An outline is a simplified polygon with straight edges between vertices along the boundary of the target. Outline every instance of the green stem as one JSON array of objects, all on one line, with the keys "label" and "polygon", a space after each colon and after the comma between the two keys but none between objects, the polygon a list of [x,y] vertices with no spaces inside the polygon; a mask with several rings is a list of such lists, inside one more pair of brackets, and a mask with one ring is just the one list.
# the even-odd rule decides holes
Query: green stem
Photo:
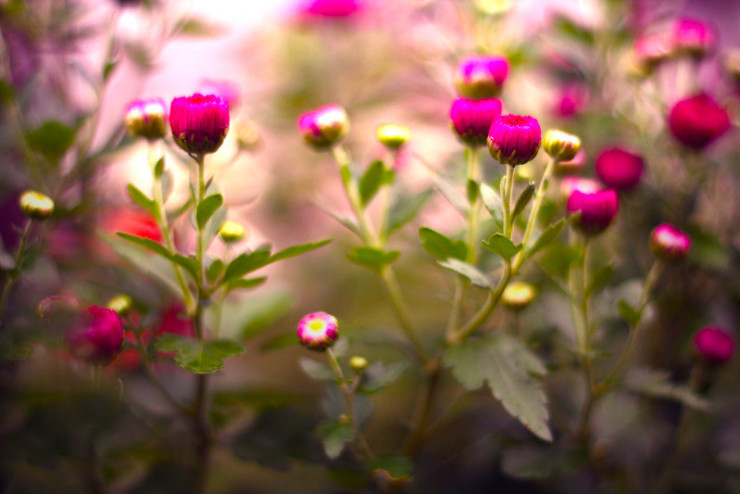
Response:
[{"label": "green stem", "polygon": [[7,277],[5,280],[0,298],[0,325],[1,327],[6,306],[11,292],[20,274],[21,266],[28,244],[33,220],[29,219],[21,235],[20,242],[14,261],[13,268],[7,271]]},{"label": "green stem", "polygon": [[389,265],[385,265],[381,270],[380,274],[385,285],[402,329],[411,343],[418,358],[425,363],[429,361],[429,357],[420,339],[413,326],[407,306],[403,297],[394,271]]},{"label": "green stem", "polygon": [[[197,221],[197,259],[200,264],[199,278],[198,281],[200,290],[204,289],[206,277],[205,270],[205,249],[203,235],[203,229]],[[204,159],[203,155],[199,155],[196,157],[197,167],[197,182],[195,204],[196,211],[202,202],[205,194],[204,165]]]},{"label": "green stem", "polygon": [[507,170],[505,178],[506,182],[503,198],[504,216],[504,236],[510,239],[512,238],[513,222],[511,215],[512,211],[512,204],[513,186],[515,179],[515,167],[506,165]]},{"label": "green stem", "polygon": [[355,430],[355,442],[361,454],[366,459],[371,459],[375,457],[366,439],[361,431],[357,422],[354,407],[353,395],[352,391],[348,385],[338,360],[331,348],[327,348],[326,354],[331,368],[344,399],[350,426]]},{"label": "green stem", "polygon": [[478,199],[479,194],[477,188],[479,181],[479,171],[478,148],[472,147],[467,150],[467,175],[468,185],[473,181],[476,185],[476,191],[473,197],[469,197],[470,201],[468,216],[468,235],[467,239],[468,247],[468,251],[467,262],[474,265],[477,261],[479,246],[478,235],[480,202]]}]

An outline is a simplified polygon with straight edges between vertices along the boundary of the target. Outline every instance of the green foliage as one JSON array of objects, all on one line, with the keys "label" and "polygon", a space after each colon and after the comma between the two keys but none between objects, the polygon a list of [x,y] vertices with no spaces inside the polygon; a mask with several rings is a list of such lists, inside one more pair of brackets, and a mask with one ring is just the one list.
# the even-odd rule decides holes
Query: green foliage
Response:
[{"label": "green foliage", "polygon": [[711,406],[710,402],[698,395],[687,385],[676,384],[670,381],[670,373],[666,371],[644,368],[637,368],[629,371],[626,376],[625,381],[625,388],[650,397],[671,400],[680,402],[686,406],[703,411],[708,411]]},{"label": "green foliage", "polygon": [[388,217],[388,231],[391,232],[400,228],[415,218],[429,199],[434,195],[434,190],[425,190],[409,198],[399,198],[390,206]]},{"label": "green foliage", "polygon": [[491,282],[488,277],[474,266],[458,259],[450,258],[443,261],[437,261],[443,267],[459,274],[470,280],[474,285],[485,288],[491,288]]},{"label": "green foliage", "polygon": [[363,206],[368,205],[383,185],[392,183],[394,176],[394,172],[385,168],[384,163],[380,160],[373,161],[360,179],[359,184],[360,199]]},{"label": "green foliage", "polygon": [[605,264],[600,266],[592,272],[586,292],[586,297],[599,291],[605,287],[611,279],[614,273],[614,268],[612,264]]},{"label": "green foliage", "polygon": [[222,207],[223,201],[223,196],[220,194],[214,194],[206,197],[198,204],[196,211],[196,220],[199,229],[203,229],[208,221],[209,221],[218,208]]},{"label": "green foliage", "polygon": [[174,360],[179,367],[196,374],[211,374],[223,368],[224,360],[229,357],[240,355],[245,350],[237,341],[225,339],[201,341],[173,334],[168,334],[157,340],[156,346],[159,351],[175,352]]},{"label": "green foliage", "polygon": [[534,182],[530,182],[527,186],[521,193],[517,199],[515,203],[514,207],[512,211],[512,221],[516,219],[519,215],[526,207],[529,203],[533,197],[535,192],[536,187]]},{"label": "green foliage", "polygon": [[[246,297],[227,298],[222,311],[221,329],[219,334],[224,337],[234,338],[242,341],[259,335],[271,328],[273,324],[291,308],[294,302],[293,298],[288,292],[282,291],[269,293],[255,292]],[[207,311],[208,326],[212,327],[215,314],[211,311]],[[293,345],[297,340],[294,330],[290,332],[290,339]]]},{"label": "green foliage", "polygon": [[400,377],[408,366],[407,362],[398,362],[390,364],[385,364],[382,362],[375,362],[367,367],[362,377],[359,385],[357,389],[358,393],[373,394],[381,391],[394,382]]},{"label": "green foliage", "polygon": [[129,195],[134,203],[148,212],[155,218],[159,217],[158,216],[158,207],[155,201],[147,196],[140,190],[132,184],[128,184],[127,189]]},{"label": "green foliage", "polygon": [[239,289],[240,290],[246,290],[255,288],[263,284],[267,279],[266,275],[261,277],[249,278],[245,278],[233,280],[228,283],[226,288],[227,292]]},{"label": "green foliage", "polygon": [[123,232],[116,232],[117,236],[123,239],[146,249],[166,259],[171,259],[171,256],[169,252],[164,246],[157,242],[148,238],[141,237]]},{"label": "green foliage", "polygon": [[491,215],[498,226],[502,228],[504,221],[504,212],[503,203],[499,194],[490,186],[484,183],[480,184],[480,195],[485,207]]},{"label": "green foliage", "polygon": [[445,177],[435,172],[432,172],[432,178],[437,188],[450,204],[464,216],[468,214],[469,206],[465,198],[458,190],[454,183]]},{"label": "green foliage", "polygon": [[383,267],[395,261],[399,257],[400,253],[399,251],[391,251],[387,252],[373,247],[359,246],[353,249],[347,254],[347,258],[352,262],[359,265],[370,269],[376,272],[380,272]]},{"label": "green foliage", "polygon": [[617,309],[620,315],[630,326],[634,326],[638,324],[641,318],[641,313],[625,300],[621,298],[617,303]]},{"label": "green foliage", "polygon": [[242,253],[230,262],[226,268],[221,284],[229,283],[231,280],[238,279],[253,271],[269,264],[270,254],[270,250],[269,246],[256,248],[254,251]]},{"label": "green foliage", "polygon": [[290,258],[295,257],[308,252],[319,248],[329,243],[334,239],[326,239],[318,242],[301,244],[289,247],[278,252],[270,257],[269,262],[271,263]]},{"label": "green foliage", "polygon": [[323,445],[327,456],[331,459],[337,458],[348,444],[355,438],[355,429],[350,425],[337,420],[325,420],[319,426],[318,431],[321,436]]},{"label": "green foliage", "polygon": [[392,479],[410,479],[412,476],[413,463],[407,457],[403,456],[385,455],[373,458],[366,463],[367,468],[373,471],[380,470],[385,471]]},{"label": "green foliage", "polygon": [[26,136],[27,143],[30,148],[44,156],[50,164],[56,165],[71,147],[75,141],[76,131],[60,122],[55,120],[51,120],[44,123],[37,128],[29,132]]},{"label": "green foliage", "polygon": [[334,381],[335,377],[332,371],[327,365],[306,357],[299,358],[299,364],[301,368],[307,375],[313,379],[321,381]]},{"label": "green foliage", "polygon": [[467,257],[467,247],[464,241],[460,240],[453,240],[442,234],[432,229],[425,227],[420,227],[419,233],[424,249],[431,255],[441,260],[452,258],[463,260]]},{"label": "green foliage", "polygon": [[515,244],[509,239],[500,233],[496,233],[491,235],[488,240],[482,243],[486,249],[500,256],[507,261],[517,254],[522,248],[522,244]]},{"label": "green foliage", "polygon": [[527,250],[526,257],[530,257],[549,244],[557,238],[565,227],[566,223],[566,219],[561,219],[556,222],[549,225],[543,231],[537,238],[535,242]]},{"label": "green foliage", "polygon": [[[524,363],[517,353],[527,349],[514,347],[509,336],[498,333],[478,340],[468,340],[459,345],[448,348],[443,355],[443,362],[452,369],[453,374],[466,390],[472,391],[487,383],[495,398],[500,401],[506,410],[515,417],[532,432],[543,440],[552,441],[552,435],[547,424],[548,412],[546,405],[547,400],[541,385],[531,378],[529,370],[531,363]],[[530,360],[537,358],[533,354]]]}]

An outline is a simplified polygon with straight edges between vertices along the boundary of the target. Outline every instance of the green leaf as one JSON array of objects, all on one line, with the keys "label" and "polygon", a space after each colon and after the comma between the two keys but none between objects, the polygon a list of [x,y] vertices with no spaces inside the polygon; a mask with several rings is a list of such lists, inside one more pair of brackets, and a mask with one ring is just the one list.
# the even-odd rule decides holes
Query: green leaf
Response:
[{"label": "green leaf", "polygon": [[640,312],[634,308],[624,299],[620,299],[617,303],[617,308],[620,315],[630,326],[634,326],[638,324],[642,316]]},{"label": "green leaf", "polygon": [[[231,338],[241,341],[257,336],[268,330],[273,329],[276,321],[287,313],[292,306],[294,301],[290,293],[286,291],[268,292],[260,292],[251,293],[248,297],[239,297],[227,298],[222,311],[222,316],[220,336]],[[213,327],[216,315],[214,310],[207,310],[206,315],[206,325]],[[297,338],[293,328],[288,335],[292,346],[297,345]],[[261,281],[266,278],[256,278]],[[251,280],[243,280],[247,282]]]},{"label": "green leaf", "polygon": [[369,394],[376,393],[383,390],[389,385],[397,380],[408,366],[407,362],[399,362],[386,365],[381,362],[376,362],[367,367],[362,377],[360,384],[357,389],[358,392]]},{"label": "green leaf", "polygon": [[575,247],[558,244],[554,244],[545,251],[538,261],[539,266],[552,277],[556,279],[564,279],[567,277],[571,264],[577,260],[579,256],[578,250]]},{"label": "green leaf", "polygon": [[308,243],[292,246],[278,252],[270,257],[269,262],[270,263],[297,256],[302,254],[319,248],[331,242],[334,239],[326,239],[321,241],[312,243]]},{"label": "green leaf", "polygon": [[301,357],[299,360],[299,364],[301,368],[307,375],[313,379],[321,381],[334,381],[335,377],[330,368],[326,365],[309,358]]},{"label": "green leaf", "polygon": [[496,334],[477,340],[468,340],[459,345],[446,349],[443,355],[443,362],[452,369],[452,373],[465,389],[472,391],[487,383],[495,398],[500,401],[506,410],[532,432],[545,441],[552,441],[552,435],[547,423],[548,418],[547,399],[542,387],[530,377],[526,367],[512,356],[500,334]]},{"label": "green leaf", "polygon": [[487,241],[482,242],[483,246],[488,250],[500,256],[506,260],[509,260],[521,250],[522,246],[520,243],[516,245],[509,239],[500,233],[492,234]]},{"label": "green leaf", "polygon": [[722,244],[716,236],[703,231],[696,227],[690,226],[687,232],[690,236],[691,240],[691,248],[688,255],[689,260],[705,267],[717,270],[723,270],[729,268],[732,258],[732,256],[729,249]]},{"label": "green leaf", "polygon": [[367,468],[373,471],[380,470],[384,471],[393,479],[401,480],[402,479],[411,479],[413,467],[411,460],[404,456],[385,455],[381,456],[378,456],[366,462]]},{"label": "green leaf", "polygon": [[218,208],[222,207],[223,201],[223,196],[220,194],[213,194],[203,199],[203,201],[197,206],[196,215],[197,225],[202,230],[208,221]]},{"label": "green leaf", "polygon": [[391,251],[387,252],[373,247],[360,246],[354,248],[347,254],[347,258],[354,263],[372,270],[378,272],[385,266],[395,261],[399,257],[400,253],[399,251]]},{"label": "green leaf", "polygon": [[452,206],[464,216],[467,216],[469,210],[469,206],[464,196],[460,193],[455,185],[448,179],[437,173],[432,171],[432,178],[437,188]]},{"label": "green leaf", "polygon": [[166,259],[170,260],[171,256],[167,249],[162,245],[150,239],[136,236],[123,232],[116,232],[116,235],[123,239],[142,247],[155,253]]},{"label": "green leaf", "polygon": [[158,215],[158,208],[156,202],[148,197],[140,190],[132,184],[128,184],[127,188],[129,195],[134,203],[140,207],[147,211],[156,218]]},{"label": "green leaf", "polygon": [[355,435],[355,431],[353,427],[347,423],[343,423],[337,420],[325,420],[319,426],[318,431],[321,436],[325,452],[330,459],[334,459],[338,457],[344,449],[346,445],[354,439]]},{"label": "green leaf", "polygon": [[267,280],[266,276],[259,277],[242,279],[233,280],[228,283],[226,288],[227,292],[239,289],[241,290],[245,290],[254,288],[262,284]]},{"label": "green leaf", "polygon": [[363,206],[367,205],[377,193],[385,180],[385,166],[381,160],[376,160],[371,163],[366,171],[360,179],[359,184],[360,199]]},{"label": "green leaf", "polygon": [[500,228],[504,222],[504,216],[503,203],[499,194],[491,187],[487,184],[481,182],[480,187],[480,195],[484,205]]},{"label": "green leaf", "polygon": [[611,278],[614,272],[614,267],[610,264],[605,264],[605,265],[598,267],[591,276],[586,292],[586,296],[589,296],[599,291],[605,287]]},{"label": "green leaf", "polygon": [[530,182],[528,185],[521,193],[518,197],[512,212],[512,221],[516,219],[520,213],[524,210],[531,200],[534,195],[536,186],[534,182]]},{"label": "green leaf", "polygon": [[520,340],[505,333],[502,333],[497,336],[501,351],[507,354],[516,361],[529,373],[536,376],[543,376],[547,375],[547,370],[541,359],[534,353]]},{"label": "green leaf", "polygon": [[237,341],[224,339],[216,340],[200,341],[178,335],[168,334],[157,340],[156,344],[157,350],[175,353],[174,359],[177,366],[196,374],[210,374],[223,368],[224,360],[229,357],[239,355],[245,350]]},{"label": "green leaf", "polygon": [[200,264],[195,258],[187,256],[178,253],[171,256],[172,261],[183,267],[183,268],[195,278],[197,278],[200,270]]},{"label": "green leaf", "polygon": [[409,198],[402,198],[393,203],[389,211],[388,220],[388,231],[391,232],[401,227],[415,218],[429,199],[434,194],[434,190],[425,190]]},{"label": "green leaf", "polygon": [[530,257],[557,238],[565,226],[567,221],[563,218],[555,223],[548,225],[530,248],[526,251],[526,257]]},{"label": "green leaf", "polygon": [[474,204],[477,200],[480,194],[479,185],[475,180],[469,179],[467,181],[467,197],[469,204]]},{"label": "green leaf", "polygon": [[689,407],[699,410],[706,411],[711,408],[711,403],[697,394],[687,385],[676,384],[670,381],[670,372],[646,368],[637,368],[629,371],[626,376],[625,381],[625,387],[631,390],[651,397],[672,400],[680,402]]},{"label": "green leaf", "polygon": [[170,170],[166,170],[163,174],[160,179],[160,189],[162,194],[162,198],[163,202],[167,201],[173,190],[174,184],[174,180],[172,172]]},{"label": "green leaf", "polygon": [[162,282],[170,291],[173,295],[182,296],[175,274],[172,264],[169,259],[163,257],[150,255],[149,251],[144,251],[140,246],[123,239],[115,236],[103,235],[102,237],[105,242],[112,246],[116,253],[130,262],[143,273],[150,275]]},{"label": "green leaf", "polygon": [[595,33],[587,27],[576,23],[567,17],[561,15],[557,17],[554,23],[556,30],[569,37],[588,45],[593,45],[595,42]]},{"label": "green leaf", "polygon": [[33,130],[26,135],[26,139],[29,147],[44,156],[52,165],[56,165],[71,147],[74,143],[76,134],[75,130],[56,120],[51,120],[44,123],[39,127]]},{"label": "green leaf", "polygon": [[349,219],[341,216],[334,212],[329,205],[320,200],[314,200],[313,204],[323,211],[328,214],[337,221],[348,229],[354,233],[359,237],[362,238],[362,234],[358,226],[353,222]]},{"label": "green leaf", "polygon": [[259,248],[251,252],[241,254],[231,261],[227,267],[221,283],[223,284],[235,279],[241,278],[246,274],[269,264],[270,260],[270,252],[269,248]]},{"label": "green leaf", "polygon": [[206,271],[206,275],[208,280],[213,283],[222,275],[225,269],[225,263],[220,259],[216,259],[211,262]]},{"label": "green leaf", "polygon": [[467,247],[464,241],[458,240],[453,240],[442,234],[436,231],[426,227],[421,227],[419,233],[424,249],[431,255],[441,260],[449,258],[453,258],[465,260],[467,256]]},{"label": "green leaf", "polygon": [[223,31],[222,27],[208,22],[204,19],[198,18],[191,15],[187,15],[176,22],[172,30],[173,35],[187,36],[192,37],[211,37],[216,35]]},{"label": "green leaf", "polygon": [[154,175],[157,179],[161,178],[164,172],[165,168],[165,159],[163,155],[155,164],[153,171]]},{"label": "green leaf", "polygon": [[474,285],[485,288],[491,288],[491,283],[487,276],[472,265],[457,259],[449,258],[443,261],[438,261],[438,264],[445,268],[455,272],[469,279]]}]

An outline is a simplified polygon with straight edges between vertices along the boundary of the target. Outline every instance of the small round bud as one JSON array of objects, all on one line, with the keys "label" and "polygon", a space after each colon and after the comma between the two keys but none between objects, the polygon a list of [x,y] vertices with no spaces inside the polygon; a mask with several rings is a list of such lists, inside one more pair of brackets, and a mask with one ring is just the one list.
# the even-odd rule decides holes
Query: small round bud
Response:
[{"label": "small round bud", "polygon": [[240,149],[244,151],[254,151],[260,146],[262,139],[258,126],[254,122],[250,121],[246,123],[239,123],[235,125],[235,133]]},{"label": "small round bud", "polygon": [[350,367],[356,372],[359,373],[363,372],[368,366],[368,361],[364,357],[360,356],[352,356],[349,362]]},{"label": "small round bud", "polygon": [[124,294],[118,294],[112,298],[106,303],[106,307],[116,312],[120,316],[124,316],[131,310],[133,303],[132,299],[128,295]]},{"label": "small round bud", "polygon": [[486,144],[488,136],[492,123],[501,117],[502,107],[502,101],[494,98],[474,100],[475,99],[459,98],[453,101],[450,110],[450,125],[461,141],[470,146],[481,146]]},{"label": "small round bud", "polygon": [[673,27],[672,42],[675,53],[680,54],[685,54],[696,58],[700,58],[712,52],[716,45],[716,36],[713,28],[707,24],[698,20],[689,18],[681,18],[676,21]]},{"label": "small round bud", "polygon": [[206,95],[196,93],[191,96],[175,98],[171,103],[169,119],[173,137],[178,146],[190,154],[199,155],[214,153],[220,148],[229,130],[229,108],[227,104],[221,97],[212,94]]},{"label": "small round bud", "polygon": [[668,124],[671,134],[684,145],[693,149],[700,150],[706,147],[727,132],[731,127],[730,119],[727,111],[723,108],[710,96],[706,94],[698,94],[698,95],[678,101],[672,108],[668,117]]},{"label": "small round bud", "polygon": [[607,187],[620,191],[631,189],[638,185],[644,169],[644,162],[641,156],[622,148],[613,147],[604,150],[596,157],[595,164],[595,170],[598,177]]},{"label": "small round bud", "polygon": [[675,262],[681,260],[687,255],[691,245],[690,239],[688,235],[680,230],[669,224],[661,224],[652,231],[649,242],[651,250],[657,259],[667,262]]},{"label": "small round bud", "polygon": [[508,285],[502,295],[502,301],[505,306],[513,310],[518,311],[528,307],[533,302],[536,297],[537,292],[533,285],[525,282],[514,282],[509,284]]},{"label": "small round bud", "polygon": [[594,235],[603,232],[612,222],[616,216],[618,209],[618,198],[617,193],[613,190],[608,190],[591,193],[584,193],[579,190],[575,190],[568,199],[567,204],[567,212],[571,214],[578,212],[582,213],[574,224],[574,227],[586,235]]},{"label": "small round bud", "polygon": [[20,197],[19,201],[20,207],[24,215],[31,219],[42,220],[47,218],[53,213],[55,205],[52,199],[46,195],[36,191],[29,190],[23,193]]},{"label": "small round bud", "polygon": [[491,156],[501,164],[515,166],[529,162],[536,156],[541,144],[541,131],[538,121],[531,116],[511,115],[505,115],[492,123],[487,140]]},{"label": "small round bud", "polygon": [[297,333],[300,343],[311,350],[319,351],[323,351],[332,346],[338,338],[338,320],[333,316],[324,312],[317,312],[313,313],[309,313],[300,320],[297,327]]},{"label": "small round bud", "polygon": [[714,365],[722,364],[728,361],[733,357],[735,349],[735,342],[731,335],[725,330],[716,326],[708,326],[699,330],[694,337],[693,342],[694,350],[698,356],[708,363]]},{"label": "small round bud", "polygon": [[305,141],[317,150],[322,150],[330,148],[344,139],[349,131],[350,125],[349,118],[345,110],[340,106],[335,104],[331,104],[303,114],[299,118],[298,124],[299,130]]},{"label": "small round bud", "polygon": [[547,154],[558,161],[567,161],[573,159],[577,154],[581,147],[581,142],[580,138],[572,134],[559,130],[552,129],[546,132],[542,140],[542,147]]},{"label": "small round bud", "polygon": [[477,99],[498,97],[501,93],[508,74],[509,67],[506,59],[502,57],[484,55],[471,57],[464,60],[457,66],[455,77],[455,85],[459,94],[467,98]]},{"label": "small round bud", "polygon": [[138,100],[131,103],[127,106],[124,122],[127,129],[130,134],[135,137],[143,137],[151,140],[164,138],[166,131],[166,106],[162,99],[157,98],[149,100]]},{"label": "small round bud", "polygon": [[247,231],[245,227],[239,223],[231,220],[226,220],[222,225],[219,231],[219,235],[223,242],[228,243],[233,243],[244,239],[247,235]]},{"label": "small round bud", "polygon": [[40,317],[45,319],[58,314],[69,314],[79,312],[80,307],[76,298],[71,296],[55,295],[44,298],[44,299],[39,302],[37,310]]},{"label": "small round bud", "polygon": [[411,137],[411,132],[409,128],[405,126],[394,124],[385,124],[378,127],[376,131],[376,136],[379,142],[389,149],[392,150],[397,150],[403,146]]}]

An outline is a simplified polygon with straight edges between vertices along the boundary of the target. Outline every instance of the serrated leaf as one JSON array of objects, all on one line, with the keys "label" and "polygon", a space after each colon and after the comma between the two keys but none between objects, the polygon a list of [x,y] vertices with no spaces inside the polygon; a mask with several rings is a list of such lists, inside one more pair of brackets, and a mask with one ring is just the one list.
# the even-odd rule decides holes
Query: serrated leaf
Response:
[{"label": "serrated leaf", "polygon": [[174,359],[177,366],[196,374],[210,374],[223,368],[224,360],[229,357],[239,355],[244,351],[242,345],[235,341],[226,339],[201,341],[173,334],[167,334],[156,341],[157,350],[168,352],[175,352]]},{"label": "serrated leaf", "polygon": [[491,283],[487,276],[472,265],[457,259],[449,258],[443,261],[438,261],[439,265],[445,268],[460,274],[470,280],[474,285],[485,288],[491,288]]},{"label": "serrated leaf", "polygon": [[355,438],[355,430],[351,425],[334,420],[326,420],[320,424],[318,431],[322,437],[322,443],[327,456],[331,459],[337,458],[348,444]]},{"label": "serrated leaf", "polygon": [[527,249],[526,253],[526,257],[530,257],[557,238],[565,226],[567,221],[563,218],[555,223],[548,225],[545,229],[539,236],[532,246]]},{"label": "serrated leaf", "polygon": [[549,414],[546,407],[547,399],[542,387],[530,377],[525,366],[512,357],[499,335],[493,335],[482,339],[466,341],[459,345],[448,348],[443,355],[443,362],[452,369],[452,373],[465,389],[472,391],[487,383],[495,398],[500,401],[506,410],[536,435],[546,441],[552,441],[552,435],[547,423]]},{"label": "serrated leaf", "polygon": [[200,269],[200,263],[195,259],[191,257],[182,255],[178,253],[171,256],[171,260],[181,266],[189,273],[195,278],[197,279]]},{"label": "serrated leaf", "polygon": [[386,365],[381,362],[375,362],[366,369],[357,391],[366,394],[372,394],[381,391],[398,379],[409,365],[404,362],[399,362]]},{"label": "serrated leaf", "polygon": [[455,185],[449,180],[436,172],[432,172],[432,178],[437,188],[452,206],[464,216],[467,216],[469,210],[469,206],[464,196],[460,193]]},{"label": "serrated leaf", "polygon": [[224,262],[220,259],[216,259],[211,262],[206,271],[206,275],[208,280],[212,283],[216,281],[221,274],[223,274],[225,270],[225,266]]},{"label": "serrated leaf", "polygon": [[269,260],[270,263],[297,256],[319,248],[331,242],[334,239],[326,239],[318,242],[295,245],[282,250],[271,256]]},{"label": "serrated leaf", "polygon": [[641,313],[634,308],[624,299],[620,299],[617,303],[617,308],[620,315],[630,326],[634,326],[638,324],[641,318]]},{"label": "serrated leaf", "polygon": [[614,267],[610,264],[606,264],[599,267],[593,272],[586,291],[586,296],[589,296],[599,291],[604,288],[611,278],[614,272]]},{"label": "serrated leaf", "polygon": [[421,227],[419,233],[424,249],[431,255],[441,260],[449,258],[453,258],[465,260],[467,256],[467,247],[464,241],[458,240],[453,240],[438,232],[427,227]]},{"label": "serrated leaf", "polygon": [[254,288],[262,284],[268,279],[265,275],[261,277],[250,278],[244,279],[239,279],[230,281],[227,286],[227,292],[229,292],[238,289],[245,290]]},{"label": "serrated leaf", "polygon": [[383,185],[385,177],[385,166],[381,160],[376,160],[371,163],[368,168],[360,179],[359,184],[360,199],[363,206],[367,205],[377,193],[381,186]]},{"label": "serrated leaf", "polygon": [[148,212],[156,218],[158,215],[158,210],[156,202],[145,195],[142,191],[132,184],[128,184],[127,189],[129,195],[134,203]]},{"label": "serrated leaf", "polygon": [[399,251],[391,251],[387,252],[373,247],[360,246],[353,249],[347,254],[347,258],[354,263],[372,270],[378,272],[385,266],[395,261],[399,257],[400,253]]},{"label": "serrated leaf", "polygon": [[499,194],[491,187],[487,184],[481,182],[480,187],[480,196],[485,207],[489,212],[500,228],[504,224],[504,218],[503,203]]},{"label": "serrated leaf", "polygon": [[123,232],[116,232],[116,235],[123,239],[135,244],[155,253],[164,258],[170,260],[171,256],[170,254],[164,246],[153,240],[146,238],[140,237]]},{"label": "serrated leaf", "polygon": [[530,350],[519,339],[504,333],[500,333],[497,337],[499,340],[498,344],[501,346],[501,350],[515,360],[528,372],[536,376],[543,376],[547,375],[547,370],[544,364],[540,358]]},{"label": "serrated leaf", "polygon": [[706,411],[711,408],[711,403],[707,400],[697,394],[686,385],[674,383],[670,381],[670,372],[645,368],[637,368],[629,371],[625,378],[625,387],[630,390],[656,398],[678,401],[689,407],[699,410]]},{"label": "serrated leaf", "polygon": [[488,240],[482,242],[483,246],[488,250],[500,256],[505,260],[509,260],[521,250],[522,246],[521,244],[515,244],[509,239],[500,233],[496,233],[491,235]]},{"label": "serrated leaf", "polygon": [[241,278],[246,274],[269,264],[270,256],[270,250],[266,248],[260,248],[248,253],[243,253],[230,262],[226,269],[221,284],[226,283],[234,279]]},{"label": "serrated leaf", "polygon": [[391,232],[401,227],[415,218],[426,203],[433,194],[433,190],[426,190],[407,199],[405,198],[398,201],[393,204],[390,209],[388,219],[388,231]]},{"label": "serrated leaf", "polygon": [[299,364],[302,370],[310,377],[316,380],[325,381],[334,381],[335,377],[330,368],[326,365],[309,358],[303,357],[299,359]]},{"label": "serrated leaf", "polygon": [[534,195],[536,186],[534,182],[530,182],[527,186],[521,193],[517,199],[512,212],[512,221],[516,219],[520,213],[524,210],[531,200]]},{"label": "serrated leaf", "polygon": [[380,470],[384,471],[393,479],[401,480],[404,479],[410,479],[412,475],[413,465],[410,459],[404,456],[382,455],[384,456],[378,456],[370,460],[366,463],[368,469],[372,471]]},{"label": "serrated leaf", "polygon": [[50,120],[30,132],[26,136],[26,140],[30,148],[44,156],[52,165],[56,165],[59,161],[73,145],[76,135],[76,133],[74,129],[56,120]]},{"label": "serrated leaf", "polygon": [[196,213],[196,220],[199,228],[203,229],[206,224],[218,208],[222,207],[223,201],[223,196],[220,194],[213,194],[203,199],[203,201],[197,206]]}]

